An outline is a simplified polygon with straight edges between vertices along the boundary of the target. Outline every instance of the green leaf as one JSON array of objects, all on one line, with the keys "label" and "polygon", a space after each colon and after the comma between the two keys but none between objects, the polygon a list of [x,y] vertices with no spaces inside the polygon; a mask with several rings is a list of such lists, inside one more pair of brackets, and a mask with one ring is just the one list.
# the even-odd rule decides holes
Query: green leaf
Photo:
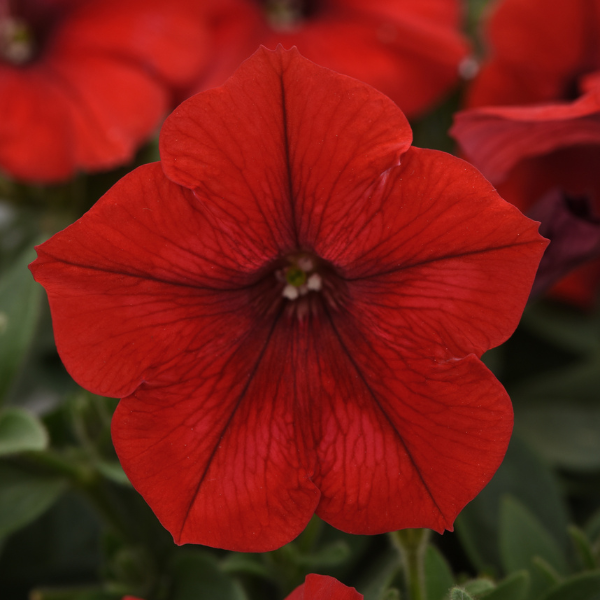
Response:
[{"label": "green leaf", "polygon": [[599,567],[598,561],[596,559],[590,542],[584,532],[572,524],[568,529],[571,540],[577,552],[579,559],[584,570],[593,570]]},{"label": "green leaf", "polygon": [[48,434],[43,424],[34,415],[27,411],[16,407],[11,407],[0,410],[0,456],[4,456],[26,451],[43,450],[47,448],[48,444]]},{"label": "green leaf", "polygon": [[495,589],[489,592],[481,594],[480,600],[526,600],[530,585],[530,576],[528,571],[523,570],[512,574],[496,585]]},{"label": "green leaf", "polygon": [[474,600],[470,594],[463,589],[459,588],[453,588],[450,592],[450,600]]},{"label": "green leaf", "polygon": [[221,561],[220,566],[222,571],[229,574],[246,574],[258,576],[268,580],[275,581],[273,575],[260,559],[260,555],[240,553],[230,553],[225,559]]},{"label": "green leaf", "polygon": [[470,594],[474,596],[479,597],[479,596],[496,588],[495,584],[491,580],[483,578],[468,581],[463,584],[464,589]]},{"label": "green leaf", "polygon": [[171,565],[170,572],[172,576],[171,590],[169,596],[169,600],[196,600],[200,599],[221,600],[246,600],[246,595],[238,583],[219,568],[219,564],[213,556],[205,552],[197,552],[189,551],[183,552],[176,556]]},{"label": "green leaf", "polygon": [[41,308],[42,287],[34,281],[32,276],[27,267],[36,257],[36,251],[32,248],[28,248],[0,277],[0,402],[4,398],[11,385],[30,346],[33,339]]},{"label": "green leaf", "polygon": [[435,546],[429,545],[426,550],[424,562],[425,581],[425,585],[427,593],[427,600],[443,600],[448,594],[449,589],[454,585],[454,580],[452,572],[447,562],[443,556]]},{"label": "green leaf", "polygon": [[350,549],[344,541],[338,541],[326,545],[318,550],[311,553],[298,553],[296,557],[296,563],[298,566],[312,570],[328,568],[338,566],[350,557]]},{"label": "green leaf", "polygon": [[600,387],[600,360],[597,356],[589,362],[538,377],[511,393],[515,411],[515,431],[528,440],[545,459],[560,467],[579,470],[592,470],[600,468],[600,403],[598,403],[598,391]]},{"label": "green leaf", "polygon": [[550,534],[533,514],[521,502],[508,495],[502,502],[500,517],[500,550],[504,568],[509,573],[531,568],[532,559],[536,556],[542,557],[557,573],[564,574],[568,571],[564,554]]},{"label": "green leaf", "polygon": [[122,485],[131,486],[131,484],[121,465],[117,461],[97,460],[93,462],[95,466],[102,475],[108,479],[118,484]]},{"label": "green leaf", "polygon": [[399,590],[395,588],[392,588],[388,590],[382,595],[380,600],[401,600],[401,596]]},{"label": "green leaf", "polygon": [[0,464],[0,538],[14,532],[33,521],[53,505],[54,503],[66,489],[66,482],[60,478],[36,475],[7,465]]},{"label": "green leaf", "polygon": [[534,514],[552,535],[561,548],[566,548],[568,543],[566,532],[568,520],[565,504],[554,474],[529,446],[517,437],[513,437],[504,461],[492,480],[476,498],[463,509],[456,522],[456,530],[467,555],[477,570],[482,571],[493,567],[498,571],[502,566],[499,550],[499,515],[501,498],[509,493],[516,498]]},{"label": "green leaf", "polygon": [[597,571],[574,576],[564,581],[557,586],[551,589],[547,594],[543,596],[543,600],[600,600],[600,571]]},{"label": "green leaf", "polygon": [[522,323],[526,328],[544,339],[566,350],[583,355],[590,355],[600,352],[600,314],[590,315],[568,306],[544,302],[537,302],[529,306],[523,314]]},{"label": "green leaf", "polygon": [[364,596],[364,600],[380,600],[382,596],[391,585],[400,568],[400,559],[397,551],[391,549],[380,557],[377,562],[370,567],[365,574],[362,575],[356,587]]}]

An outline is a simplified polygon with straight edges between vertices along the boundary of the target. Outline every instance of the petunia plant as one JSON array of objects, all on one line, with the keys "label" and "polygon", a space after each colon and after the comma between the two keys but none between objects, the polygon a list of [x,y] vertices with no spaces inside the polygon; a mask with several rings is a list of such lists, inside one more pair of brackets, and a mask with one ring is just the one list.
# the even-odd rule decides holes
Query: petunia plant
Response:
[{"label": "petunia plant", "polygon": [[599,0],[237,0],[0,0],[0,599],[16,600],[597,600],[600,583],[600,308],[594,258],[600,254],[598,151]]}]

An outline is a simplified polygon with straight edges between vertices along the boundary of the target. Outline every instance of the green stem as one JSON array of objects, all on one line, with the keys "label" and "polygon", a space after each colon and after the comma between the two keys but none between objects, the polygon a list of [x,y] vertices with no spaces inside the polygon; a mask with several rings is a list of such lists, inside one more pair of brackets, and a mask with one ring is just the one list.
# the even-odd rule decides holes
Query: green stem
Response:
[{"label": "green stem", "polygon": [[430,536],[430,530],[426,529],[406,529],[400,531],[389,533],[394,545],[399,551],[403,567],[408,595],[409,600],[427,600],[424,565],[425,553]]}]

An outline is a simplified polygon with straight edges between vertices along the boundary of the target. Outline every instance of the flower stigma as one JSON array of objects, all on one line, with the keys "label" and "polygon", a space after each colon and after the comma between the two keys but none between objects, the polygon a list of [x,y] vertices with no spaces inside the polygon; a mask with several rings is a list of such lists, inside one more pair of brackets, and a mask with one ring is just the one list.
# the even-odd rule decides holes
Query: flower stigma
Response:
[{"label": "flower stigma", "polygon": [[288,257],[290,265],[276,273],[278,279],[286,283],[282,290],[282,296],[290,300],[295,300],[301,296],[304,296],[311,291],[320,291],[322,286],[322,280],[320,275],[316,271],[316,267],[314,259],[306,255]]},{"label": "flower stigma", "polygon": [[269,23],[274,30],[284,32],[296,29],[305,19],[307,10],[306,3],[301,0],[266,0],[265,5],[267,16]]},{"label": "flower stigma", "polygon": [[23,20],[7,16],[2,17],[0,14],[0,60],[4,60],[13,64],[20,65],[30,61],[34,54],[33,36],[31,30]]}]

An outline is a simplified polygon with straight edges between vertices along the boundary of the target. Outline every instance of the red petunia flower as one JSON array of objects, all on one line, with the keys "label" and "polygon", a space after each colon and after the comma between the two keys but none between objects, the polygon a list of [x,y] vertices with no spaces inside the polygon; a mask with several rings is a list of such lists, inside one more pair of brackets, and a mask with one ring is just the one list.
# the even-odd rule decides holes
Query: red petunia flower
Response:
[{"label": "red petunia flower", "polygon": [[169,107],[174,90],[190,85],[193,77],[204,64],[206,37],[202,23],[192,18],[187,0],[6,0],[0,1],[0,169],[20,180],[49,183],[68,179],[79,169],[91,171],[111,168],[129,161],[138,147],[151,136]]},{"label": "red petunia flower", "polygon": [[355,589],[344,585],[334,578],[328,576],[313,574],[308,574],[305,579],[305,583],[300,586],[289,595],[285,600],[363,600],[364,596],[358,593]]},{"label": "red petunia flower", "polygon": [[600,70],[600,0],[503,0],[498,3],[487,24],[486,33],[490,56],[470,87],[467,102],[468,107],[498,105],[515,105],[574,99],[581,93],[581,81],[585,74]]},{"label": "red petunia flower", "polygon": [[[501,196],[529,214],[536,204],[548,196],[558,192],[572,198],[586,198],[597,219],[600,215],[600,85],[572,103],[560,103],[516,107],[485,107],[467,110],[457,114],[451,133],[460,144],[465,156],[496,186]],[[557,296],[585,307],[593,304],[600,282],[600,260],[579,268],[552,291]],[[544,223],[549,233],[553,229],[559,238],[566,233],[558,230],[560,223],[545,223],[553,215],[561,217],[561,211],[542,212],[546,217]],[[597,255],[594,239],[589,239],[590,252],[577,255],[581,261]],[[553,251],[558,272],[562,270],[560,257]],[[562,252],[565,263],[573,265],[571,256]],[[594,227],[585,227],[592,237],[596,236]],[[558,218],[564,226],[571,221]]]},{"label": "red petunia flower", "polygon": [[274,50],[279,43],[288,48],[296,45],[302,54],[319,64],[369,83],[393,99],[409,117],[420,115],[441,99],[458,81],[459,65],[469,51],[468,42],[461,33],[461,3],[457,0],[259,0],[209,0],[204,2],[214,41],[214,55],[198,84],[197,91],[223,84],[243,60],[252,54],[260,44]]},{"label": "red petunia flower", "polygon": [[546,243],[533,223],[499,197],[489,183],[468,163],[441,152],[411,148],[411,130],[396,104],[367,85],[315,65],[295,52],[262,48],[223,86],[188,99],[168,118],[161,133],[161,163],[143,166],[122,179],[83,218],[39,247],[32,271],[48,292],[59,351],[68,370],[80,384],[98,394],[123,397],[113,418],[113,439],[125,472],[178,543],[193,542],[235,550],[264,551],[284,545],[302,530],[314,512],[334,526],[350,533],[371,534],[409,527],[451,528],[458,511],[488,482],[503,458],[513,425],[509,396],[477,357],[504,341],[516,327]]}]

